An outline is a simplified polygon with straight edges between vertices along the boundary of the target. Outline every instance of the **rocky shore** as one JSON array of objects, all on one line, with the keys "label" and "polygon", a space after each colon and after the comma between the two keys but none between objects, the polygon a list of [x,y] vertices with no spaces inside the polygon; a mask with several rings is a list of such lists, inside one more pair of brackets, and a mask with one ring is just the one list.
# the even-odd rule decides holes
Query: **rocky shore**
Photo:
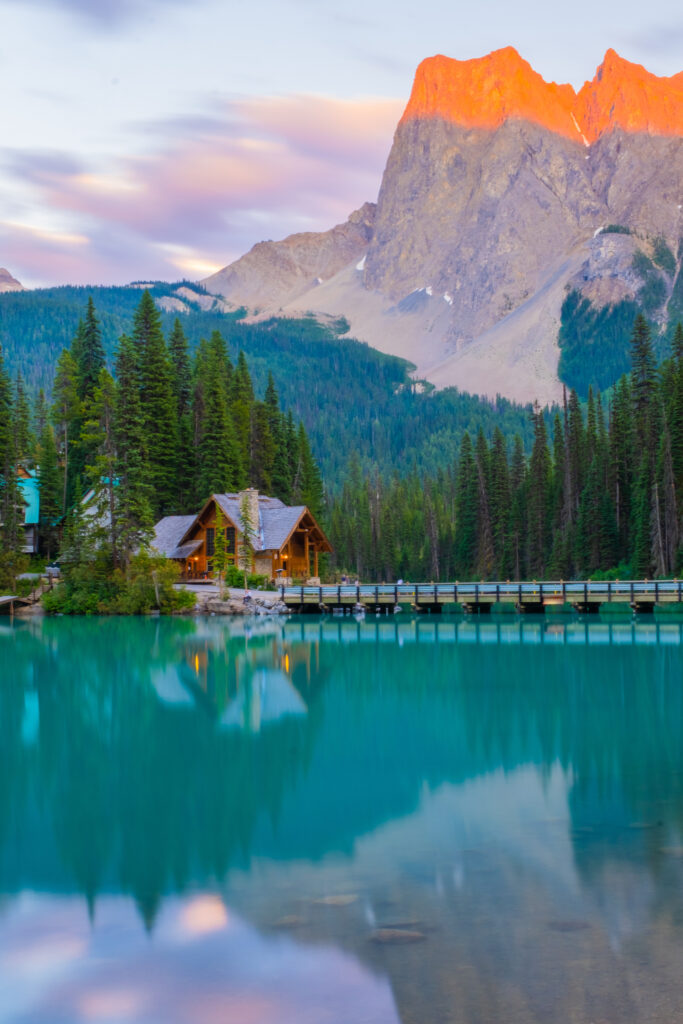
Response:
[{"label": "rocky shore", "polygon": [[289,610],[277,593],[271,592],[255,593],[251,592],[247,594],[241,591],[228,591],[223,599],[215,593],[197,593],[197,602],[191,613],[198,615],[257,616],[275,616],[288,614]]}]

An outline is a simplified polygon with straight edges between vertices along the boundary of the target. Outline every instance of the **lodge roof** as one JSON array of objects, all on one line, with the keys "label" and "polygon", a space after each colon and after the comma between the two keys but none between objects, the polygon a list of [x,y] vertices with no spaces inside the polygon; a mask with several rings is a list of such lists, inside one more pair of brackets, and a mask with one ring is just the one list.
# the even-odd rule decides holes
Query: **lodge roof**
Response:
[{"label": "lodge roof", "polygon": [[[259,521],[253,540],[253,549],[257,552],[282,550],[305,513],[310,514],[306,506],[286,506],[280,499],[258,494]],[[182,516],[168,516],[156,523],[153,546],[167,557],[179,559],[188,557],[196,551],[201,542],[192,540],[192,531],[202,512],[196,515]],[[243,525],[240,513],[241,494],[237,493],[212,494],[210,500],[216,501],[223,513],[239,532],[243,532]]]},{"label": "lodge roof", "polygon": [[196,520],[196,515],[186,515],[184,516],[166,516],[156,524],[154,531],[153,547],[169,558],[179,558],[188,556],[175,553],[179,547],[184,535]]},{"label": "lodge roof", "polygon": [[[253,546],[255,551],[278,550],[284,545],[303,514],[306,510],[306,506],[286,506],[280,499],[258,495],[259,521]],[[211,496],[217,501],[225,515],[231,520],[240,532],[244,529],[240,513],[240,494],[229,494],[215,494]]]}]

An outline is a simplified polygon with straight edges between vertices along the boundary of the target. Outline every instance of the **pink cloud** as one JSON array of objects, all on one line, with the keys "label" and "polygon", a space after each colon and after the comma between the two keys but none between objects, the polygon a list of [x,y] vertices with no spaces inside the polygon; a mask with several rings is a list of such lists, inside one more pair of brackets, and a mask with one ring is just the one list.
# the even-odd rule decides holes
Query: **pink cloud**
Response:
[{"label": "pink cloud", "polygon": [[178,247],[215,266],[222,266],[264,238],[278,238],[297,230],[323,230],[342,220],[365,200],[374,200],[401,106],[398,101],[372,98],[345,101],[314,95],[233,101],[225,105],[218,116],[182,120],[153,128],[161,143],[157,151],[143,156],[127,157],[106,168],[84,167],[65,154],[16,153],[10,167],[36,190],[39,203],[74,226],[68,230],[88,238],[87,252],[64,247],[64,259],[51,263],[55,246],[34,235],[30,241],[5,228],[2,261],[40,281],[52,265],[48,280],[93,283],[93,271],[103,274],[103,282],[153,276],[174,277],[174,250]]}]

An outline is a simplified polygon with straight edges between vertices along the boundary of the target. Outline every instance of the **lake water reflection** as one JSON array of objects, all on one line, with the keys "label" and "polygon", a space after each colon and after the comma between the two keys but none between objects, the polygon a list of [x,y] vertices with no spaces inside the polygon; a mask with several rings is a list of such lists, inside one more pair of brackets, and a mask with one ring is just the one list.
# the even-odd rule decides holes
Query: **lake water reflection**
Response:
[{"label": "lake water reflection", "polygon": [[683,625],[676,621],[549,618],[454,619],[404,616],[365,620],[300,617],[282,621],[59,619],[0,625],[0,1022],[176,1024],[443,1024],[471,1022],[627,1022],[683,1020]]}]

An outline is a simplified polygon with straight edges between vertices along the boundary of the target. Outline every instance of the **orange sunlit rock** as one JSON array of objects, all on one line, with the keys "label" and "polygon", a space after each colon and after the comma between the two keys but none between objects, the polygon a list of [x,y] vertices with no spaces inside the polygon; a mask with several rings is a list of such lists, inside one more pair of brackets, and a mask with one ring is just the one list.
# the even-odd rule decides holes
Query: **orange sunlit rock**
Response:
[{"label": "orange sunlit rock", "polygon": [[520,119],[534,123],[578,143],[588,144],[617,127],[632,133],[644,132],[659,135],[683,136],[683,73],[667,78],[659,78],[642,67],[624,60],[613,50],[608,50],[592,81],[586,82],[577,96],[572,86],[546,82],[511,46],[479,58],[461,61],[439,55],[425,60],[418,66],[411,95],[402,120],[441,118],[471,128],[495,129],[509,119]]},{"label": "orange sunlit rock", "polygon": [[572,86],[548,83],[510,46],[480,58],[461,61],[439,55],[425,60],[418,67],[410,99],[402,119],[439,117],[468,126],[494,129],[510,118],[520,118],[537,123],[556,132],[581,141],[571,115],[576,96]]},{"label": "orange sunlit rock", "polygon": [[621,58],[614,50],[609,49],[593,80],[583,86],[577,97],[576,116],[589,141],[593,142],[606,132],[618,127],[627,132],[675,136],[683,136],[683,72],[668,78],[655,76],[640,65],[631,63]]}]

